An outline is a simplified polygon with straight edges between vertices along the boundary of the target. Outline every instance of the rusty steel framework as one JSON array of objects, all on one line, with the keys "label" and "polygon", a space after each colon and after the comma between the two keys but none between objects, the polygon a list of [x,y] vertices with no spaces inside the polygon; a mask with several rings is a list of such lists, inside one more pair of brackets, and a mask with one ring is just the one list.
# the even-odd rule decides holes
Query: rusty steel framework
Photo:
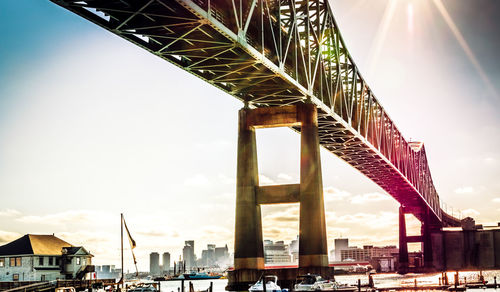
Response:
[{"label": "rusty steel framework", "polygon": [[312,102],[317,106],[319,117],[319,132],[321,145],[347,162],[379,185],[403,205],[407,211],[423,221],[424,214],[430,210],[432,222],[442,226],[459,226],[459,220],[442,212],[440,201],[432,180],[423,144],[406,140],[374,95],[359,71],[346,47],[336,23],[328,0],[85,0],[50,0],[57,4],[89,20],[189,72],[235,97],[251,107],[281,106],[304,102]]}]

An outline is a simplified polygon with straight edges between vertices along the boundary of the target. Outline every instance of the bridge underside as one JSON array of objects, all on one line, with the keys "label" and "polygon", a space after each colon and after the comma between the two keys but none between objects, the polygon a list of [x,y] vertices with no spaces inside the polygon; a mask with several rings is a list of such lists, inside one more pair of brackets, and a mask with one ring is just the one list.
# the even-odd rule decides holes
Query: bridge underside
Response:
[{"label": "bridge underside", "polygon": [[[441,222],[442,213],[426,162],[425,151],[422,146],[415,147],[404,139],[364,82],[345,47],[327,2],[321,1],[287,1],[279,7],[272,1],[239,1],[239,10],[230,1],[220,0],[147,0],[138,1],[126,0],[50,0],[95,23],[117,35],[141,47],[219,88],[254,108],[292,105],[309,100],[317,106],[320,144],[364,174],[380,186],[420,220],[431,220],[433,224],[457,226],[460,222],[449,215]],[[427,209],[431,210],[430,219],[424,219]],[[300,126],[292,128],[300,133]],[[276,28],[279,21],[282,29]]]}]

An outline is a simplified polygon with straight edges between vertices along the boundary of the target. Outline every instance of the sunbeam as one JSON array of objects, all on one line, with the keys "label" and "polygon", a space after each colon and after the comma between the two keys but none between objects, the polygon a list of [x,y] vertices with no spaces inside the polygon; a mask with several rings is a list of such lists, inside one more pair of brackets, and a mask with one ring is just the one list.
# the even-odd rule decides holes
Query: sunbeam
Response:
[{"label": "sunbeam", "polygon": [[462,48],[480,76],[482,80],[483,80],[490,91],[498,99],[498,94],[495,89],[492,83],[483,69],[460,31],[449,14],[447,10],[443,4],[441,0],[433,0],[433,2],[447,24]]},{"label": "sunbeam", "polygon": [[368,79],[372,77],[377,65],[380,54],[385,42],[390,25],[394,17],[395,12],[397,5],[397,0],[390,0],[387,5],[381,22],[378,29],[373,43],[371,47],[370,53],[370,57],[368,61],[368,75],[367,73]]}]

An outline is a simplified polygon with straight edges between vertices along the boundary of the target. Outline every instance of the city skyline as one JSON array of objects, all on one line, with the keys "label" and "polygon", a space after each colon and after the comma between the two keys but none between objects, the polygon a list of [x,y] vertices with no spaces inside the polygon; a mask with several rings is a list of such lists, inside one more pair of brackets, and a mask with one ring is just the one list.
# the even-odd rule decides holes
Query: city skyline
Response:
[{"label": "city skyline", "polygon": [[[146,270],[150,250],[171,251],[173,260],[179,257],[185,239],[195,239],[197,255],[209,243],[232,248],[234,225],[237,113],[242,104],[221,91],[162,60],[47,1],[5,1],[0,2],[0,23],[7,28],[6,41],[0,45],[0,140],[5,141],[0,147],[0,245],[28,233],[56,234],[69,242],[86,246],[96,256],[96,264],[119,263],[119,213],[125,213],[130,230],[137,242],[136,254],[139,259],[139,269]],[[441,1],[466,43],[465,47],[443,12],[440,1],[362,1],[337,0],[331,3],[343,35],[354,59],[376,95],[406,137],[425,143],[434,182],[443,201],[482,223],[493,224],[499,220],[500,202],[500,152],[497,146],[500,141],[499,93],[499,61],[494,57],[500,46],[496,30],[500,17],[500,4],[482,0],[473,5],[464,1]],[[380,188],[332,154],[321,149],[329,251],[339,234],[349,237],[355,246],[364,243],[379,245],[397,244],[397,202]],[[261,184],[298,183],[299,135],[287,129],[265,129],[257,132]],[[264,237],[273,240],[294,240],[298,230],[298,209],[295,204],[263,207]],[[411,221],[409,230],[418,231],[418,224]],[[130,259],[125,270],[134,268]]]}]

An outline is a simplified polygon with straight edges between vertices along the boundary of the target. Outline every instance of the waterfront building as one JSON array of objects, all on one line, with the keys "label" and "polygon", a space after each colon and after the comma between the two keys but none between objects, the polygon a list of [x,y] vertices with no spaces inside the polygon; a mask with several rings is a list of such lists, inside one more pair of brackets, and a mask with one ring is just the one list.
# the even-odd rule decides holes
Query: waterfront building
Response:
[{"label": "waterfront building", "polygon": [[60,279],[82,279],[94,272],[94,267],[91,263],[93,256],[83,247],[74,246],[67,242],[53,235],[39,235],[27,234],[20,238],[4,245],[0,247],[0,281],[48,281]]},{"label": "waterfront building", "polygon": [[348,239],[346,238],[338,238],[334,240],[335,257],[334,260],[337,261],[342,261],[341,252],[341,250],[348,249]]},{"label": "waterfront building", "polygon": [[370,259],[369,252],[369,250],[363,249],[356,247],[347,247],[349,248],[340,250],[340,257],[341,261],[365,261]]},{"label": "waterfront building", "polygon": [[159,275],[160,273],[159,257],[159,253],[155,252],[151,252],[153,253],[150,253],[150,274],[153,275]]},{"label": "waterfront building", "polygon": [[162,268],[163,274],[169,274],[170,272],[170,253],[168,252],[164,252],[162,256]]},{"label": "waterfront building", "polygon": [[185,241],[185,245],[183,249],[183,260],[185,263],[186,269],[189,270],[194,267],[195,267],[196,262],[196,258],[194,252],[194,240],[187,240],[189,241]]},{"label": "waterfront building", "polygon": [[277,241],[274,243],[269,240],[264,240],[264,255],[266,264],[272,264],[291,263],[291,255],[289,250],[289,246],[284,244],[284,241]]},{"label": "waterfront building", "polygon": [[95,266],[95,271],[97,280],[98,279],[119,279],[121,276],[121,269],[117,269],[116,270],[115,265],[104,265],[100,266]]},{"label": "waterfront building", "polygon": [[365,261],[370,262],[371,266],[378,271],[383,272],[395,271],[399,257],[399,249],[395,246],[375,247],[371,245],[366,245],[362,248],[354,247],[349,247],[345,249],[340,250],[341,256],[341,261],[354,261],[358,262]]}]

